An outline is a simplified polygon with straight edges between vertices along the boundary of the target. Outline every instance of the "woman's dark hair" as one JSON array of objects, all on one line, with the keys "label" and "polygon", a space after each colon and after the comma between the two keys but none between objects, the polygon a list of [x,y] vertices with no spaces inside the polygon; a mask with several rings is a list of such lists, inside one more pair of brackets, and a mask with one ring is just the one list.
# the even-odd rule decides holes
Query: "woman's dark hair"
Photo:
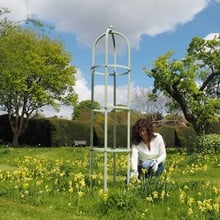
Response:
[{"label": "woman's dark hair", "polygon": [[142,118],[140,119],[133,125],[132,130],[132,143],[135,144],[139,144],[142,140],[141,136],[139,134],[140,131],[144,129],[148,130],[147,131],[148,138],[149,142],[155,137],[153,129],[153,126],[152,121],[146,118]]}]

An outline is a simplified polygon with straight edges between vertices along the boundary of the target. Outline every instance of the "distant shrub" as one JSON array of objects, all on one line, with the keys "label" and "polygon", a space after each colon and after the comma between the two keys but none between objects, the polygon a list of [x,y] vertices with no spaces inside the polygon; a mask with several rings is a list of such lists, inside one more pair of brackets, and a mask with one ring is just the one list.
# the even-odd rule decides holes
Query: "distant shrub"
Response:
[{"label": "distant shrub", "polygon": [[207,135],[202,135],[194,136],[191,140],[191,153],[200,153],[204,154],[213,153],[219,153],[220,151],[220,135],[216,134],[211,134]]},{"label": "distant shrub", "polygon": [[53,147],[58,146],[72,146],[75,140],[86,140],[88,146],[90,143],[90,123],[85,121],[74,121],[62,119],[54,118],[44,119],[46,118],[37,118],[29,121],[27,128],[21,138],[22,144],[33,146]]},{"label": "distant shrub", "polygon": [[175,144],[177,147],[186,148],[190,146],[191,146],[191,142],[190,141],[192,136],[193,138],[196,134],[195,130],[191,127],[180,127],[176,126],[175,128],[176,136],[176,142]]},{"label": "distant shrub", "polygon": [[[127,125],[125,124],[119,124],[117,125],[116,126],[116,132],[115,136],[116,148],[118,147],[122,147],[123,148],[127,147]],[[112,124],[109,125],[108,134],[108,146],[110,147],[114,147],[114,125]]]},{"label": "distant shrub", "polygon": [[8,115],[6,114],[2,115],[0,115],[0,137],[1,143],[2,143],[6,144],[11,143],[12,139],[12,131],[10,125],[9,118],[8,120]]},{"label": "distant shrub", "polygon": [[51,124],[49,120],[44,118],[34,118],[29,121],[27,127],[22,135],[19,140],[20,140],[20,143],[23,144],[31,146],[50,146],[51,144]]},{"label": "distant shrub", "polygon": [[162,126],[164,127],[159,127],[155,129],[155,131],[161,134],[164,140],[166,147],[174,147],[175,145],[175,131],[174,127],[170,126]]},{"label": "distant shrub", "polygon": [[74,140],[86,140],[88,146],[90,143],[90,123],[89,123],[85,121],[73,121],[62,119],[50,119],[51,125],[52,123],[51,143],[52,146],[72,146],[74,142]]},{"label": "distant shrub", "polygon": [[93,145],[96,146],[103,146],[104,144],[104,132],[103,128],[99,125],[98,124],[94,124],[94,130]]}]

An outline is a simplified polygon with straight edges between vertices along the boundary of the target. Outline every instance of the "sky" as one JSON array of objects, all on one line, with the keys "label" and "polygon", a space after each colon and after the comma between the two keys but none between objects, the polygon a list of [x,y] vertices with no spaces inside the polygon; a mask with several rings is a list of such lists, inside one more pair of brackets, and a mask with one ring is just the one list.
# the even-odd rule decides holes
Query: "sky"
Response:
[{"label": "sky", "polygon": [[[146,76],[143,70],[144,67],[151,68],[155,59],[170,50],[174,51],[173,59],[181,59],[186,53],[187,48],[193,37],[198,36],[204,38],[208,38],[215,33],[220,33],[220,0],[151,0],[46,0],[0,0],[0,7],[7,7],[11,12],[7,15],[10,20],[17,21],[25,20],[28,17],[34,17],[54,27],[50,36],[62,40],[66,48],[72,55],[71,65],[74,65],[77,69],[75,90],[79,97],[79,102],[85,100],[91,99],[91,78],[92,52],[92,46],[97,37],[104,33],[111,24],[114,31],[119,32],[126,36],[131,46],[131,94],[141,88],[151,88],[153,85],[153,80]],[[55,115],[59,117],[68,118],[71,116],[73,110],[69,107],[63,106],[58,114],[52,108],[46,107],[43,113],[46,117]],[[117,96],[118,103],[122,104],[127,98],[127,88],[123,81],[117,86]],[[104,86],[102,80],[95,82],[95,89],[96,99],[99,103],[103,103],[103,91]],[[118,44],[119,52],[120,62],[124,62],[127,57],[127,53]],[[111,86],[109,84],[109,102],[111,102],[112,93]],[[99,56],[104,56],[101,50]]]}]

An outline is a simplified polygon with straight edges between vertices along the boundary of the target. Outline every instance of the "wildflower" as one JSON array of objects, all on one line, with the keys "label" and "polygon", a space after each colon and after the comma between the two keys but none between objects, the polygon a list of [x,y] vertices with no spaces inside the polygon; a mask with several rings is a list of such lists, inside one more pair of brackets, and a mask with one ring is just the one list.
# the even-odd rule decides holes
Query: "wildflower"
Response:
[{"label": "wildflower", "polygon": [[42,180],[38,180],[36,183],[37,187],[38,186],[43,182]]},{"label": "wildflower", "polygon": [[181,190],[179,200],[180,198],[180,203],[184,203],[185,199],[185,192]]},{"label": "wildflower", "polygon": [[102,189],[100,189],[99,194],[99,196],[104,200],[105,204],[108,198],[108,194],[106,190],[106,192]]},{"label": "wildflower", "polygon": [[61,172],[60,174],[60,178],[61,177],[65,176],[65,172]]},{"label": "wildflower", "polygon": [[145,213],[142,213],[141,215],[141,219],[145,219]]},{"label": "wildflower", "polygon": [[23,188],[25,189],[28,188],[29,184],[30,183],[26,182],[23,184]]},{"label": "wildflower", "polygon": [[216,204],[213,204],[213,208],[216,213],[219,213],[220,207],[220,205],[218,203],[214,203]]},{"label": "wildflower", "polygon": [[86,184],[85,185],[85,180],[83,179],[81,179],[80,182],[81,187],[84,188]]},{"label": "wildflower", "polygon": [[73,192],[73,188],[71,186],[68,190],[68,192],[72,193]]},{"label": "wildflower", "polygon": [[172,173],[174,170],[173,164],[171,167],[170,165],[168,172],[169,170],[169,173]]},{"label": "wildflower", "polygon": [[81,197],[84,195],[84,192],[80,191],[78,191],[78,196]]},{"label": "wildflower", "polygon": [[92,175],[92,180],[96,180],[97,179],[97,175],[95,174]]},{"label": "wildflower", "polygon": [[59,179],[55,179],[54,182],[56,185],[57,185],[59,181],[57,180]]},{"label": "wildflower", "polygon": [[164,198],[166,194],[165,190],[162,190],[160,198],[163,199],[164,199]]},{"label": "wildflower", "polygon": [[144,168],[142,168],[141,171],[144,175],[147,174],[148,170]]},{"label": "wildflower", "polygon": [[189,198],[188,199],[187,203],[190,207],[195,201],[195,199],[191,197]]},{"label": "wildflower", "polygon": [[166,197],[169,197],[170,196],[170,192],[167,192],[166,195]]},{"label": "wildflower", "polygon": [[153,202],[153,200],[152,196],[147,196],[146,199],[147,202]]},{"label": "wildflower", "polygon": [[218,194],[220,191],[217,187],[213,186],[212,191],[213,189],[214,194],[218,195]]},{"label": "wildflower", "polygon": [[211,200],[213,199],[206,199],[208,200],[204,200],[204,205],[207,210],[211,211],[213,208],[212,209]]},{"label": "wildflower", "polygon": [[185,185],[184,188],[186,190],[190,189],[189,188],[188,185]]},{"label": "wildflower", "polygon": [[193,211],[191,207],[188,209],[188,214],[190,217],[193,213]]},{"label": "wildflower", "polygon": [[157,199],[159,196],[158,197],[158,193],[159,192],[155,191],[151,194],[153,194],[153,198]]}]

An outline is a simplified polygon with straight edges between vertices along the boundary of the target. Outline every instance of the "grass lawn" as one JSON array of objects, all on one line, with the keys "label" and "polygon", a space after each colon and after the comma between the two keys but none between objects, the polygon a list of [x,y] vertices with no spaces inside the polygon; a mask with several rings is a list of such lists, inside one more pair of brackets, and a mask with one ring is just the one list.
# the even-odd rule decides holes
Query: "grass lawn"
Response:
[{"label": "grass lawn", "polygon": [[111,153],[109,156],[108,168],[109,172],[108,191],[103,192],[103,156],[101,152],[94,155],[95,167],[91,187],[89,179],[89,148],[73,148],[69,147],[49,148],[5,148],[1,147],[0,152],[0,219],[5,220],[40,220],[48,219],[52,220],[61,219],[77,219],[81,220],[92,219],[150,219],[154,220],[167,219],[197,219],[201,220],[210,219],[220,219],[220,154],[196,155],[192,155],[180,154],[174,151],[168,151],[167,159],[165,164],[166,168],[165,172],[159,177],[154,177],[150,179],[144,178],[140,180],[132,179],[128,186],[125,184],[127,161],[127,156],[123,154],[117,154],[117,179],[116,183],[112,183],[111,173],[113,165]]}]

